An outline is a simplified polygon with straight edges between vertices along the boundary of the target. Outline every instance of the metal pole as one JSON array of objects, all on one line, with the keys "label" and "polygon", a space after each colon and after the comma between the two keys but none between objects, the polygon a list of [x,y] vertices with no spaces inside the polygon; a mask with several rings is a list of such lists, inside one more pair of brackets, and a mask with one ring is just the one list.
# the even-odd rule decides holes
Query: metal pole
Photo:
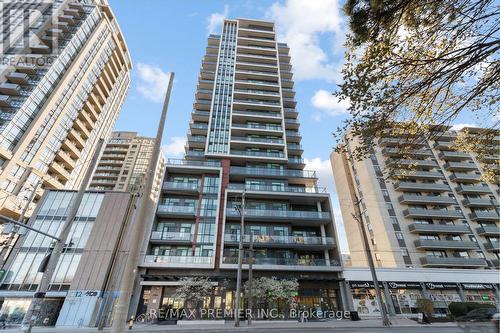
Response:
[{"label": "metal pole", "polygon": [[240,307],[241,288],[242,270],[243,248],[244,228],[245,204],[245,190],[243,190],[242,195],[242,203],[240,209],[239,208],[241,218],[240,229],[239,249],[238,254],[238,261],[237,280],[236,293],[235,316],[235,327],[240,327],[240,321],[239,317]]},{"label": "metal pole", "polygon": [[147,225],[148,204],[149,196],[152,191],[156,168],[161,151],[161,144],[168,107],[174,77],[174,73],[169,73],[169,80],[163,106],[151,159],[149,162],[148,169],[144,179],[145,186],[142,192],[141,204],[137,213],[134,217],[131,233],[130,246],[129,253],[123,273],[123,277],[120,284],[119,298],[115,307],[111,333],[117,333],[124,332],[127,320],[129,307],[135,279],[138,271],[137,268],[140,257],[140,252]]},{"label": "metal pole", "polygon": [[387,314],[387,310],[385,304],[382,300],[382,297],[375,269],[371,251],[368,240],[363,220],[363,216],[360,209],[360,201],[356,198],[355,207],[356,213],[352,214],[354,219],[359,223],[359,226],[362,232],[363,241],[370,270],[374,284],[375,289],[381,311],[383,323],[384,326],[390,326],[391,324]]},{"label": "metal pole", "polygon": [[19,226],[43,235],[56,240],[56,241],[60,241],[61,239],[57,237],[52,235],[36,229],[28,225],[19,222],[2,215],[0,215],[0,220],[6,221],[7,223],[11,223],[15,225]]},{"label": "metal pole", "polygon": [[70,205],[70,209],[59,236],[59,240],[57,240],[48,260],[48,262],[32,301],[23,319],[20,332],[31,332],[31,328],[38,318],[39,312],[58,263],[61,256],[67,239],[71,230],[72,225],[77,213],[87,187],[98,159],[104,141],[102,138],[98,141],[96,149],[74,200]]},{"label": "metal pole", "polygon": [[253,245],[253,235],[251,231],[250,234],[250,238],[249,255],[249,259],[248,266],[249,264],[248,281],[248,307],[250,311],[250,314],[247,320],[248,326],[252,326],[253,304],[253,262],[254,258]]}]

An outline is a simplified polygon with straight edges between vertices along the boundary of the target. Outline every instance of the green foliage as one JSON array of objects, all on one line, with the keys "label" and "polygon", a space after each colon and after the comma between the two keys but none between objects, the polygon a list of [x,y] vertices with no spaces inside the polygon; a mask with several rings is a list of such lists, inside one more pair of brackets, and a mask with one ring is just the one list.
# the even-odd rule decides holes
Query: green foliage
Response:
[{"label": "green foliage", "polygon": [[431,139],[436,136],[435,126],[448,125],[466,112],[474,117],[477,125],[492,130],[477,133],[473,139],[482,141],[481,145],[469,144],[473,151],[494,145],[491,139],[498,134],[500,119],[497,115],[500,105],[500,39],[498,27],[500,13],[493,0],[451,0],[435,1],[413,0],[347,0],[344,9],[349,19],[350,33],[347,38],[346,63],[342,71],[343,79],[340,90],[334,93],[340,100],[348,100],[350,117],[334,134],[340,141],[348,129],[352,137],[360,139],[352,154],[358,159],[367,157],[376,139],[385,135],[388,129],[406,134],[410,139],[417,138]]},{"label": "green foliage", "polygon": [[[292,304],[297,291],[299,285],[297,279],[278,279],[274,277],[270,278],[266,277],[260,277],[253,280],[253,296],[257,299],[263,301],[271,302],[276,301],[280,299],[285,301],[288,304]],[[246,295],[248,293],[248,280],[244,286]]]},{"label": "green foliage", "polygon": [[187,303],[193,303],[195,304],[203,300],[207,297],[211,295],[212,291],[212,286],[208,278],[200,277],[186,277],[180,279],[181,284],[176,290],[175,297],[183,299]]},{"label": "green foliage", "polygon": [[423,298],[417,300],[417,307],[419,311],[420,312],[424,313],[429,314],[433,313],[434,309],[432,300]]},{"label": "green foliage", "polygon": [[449,304],[448,308],[453,316],[453,317],[457,317],[465,315],[469,312],[475,309],[482,308],[495,308],[495,306],[491,304],[480,303],[472,302],[453,302]]}]

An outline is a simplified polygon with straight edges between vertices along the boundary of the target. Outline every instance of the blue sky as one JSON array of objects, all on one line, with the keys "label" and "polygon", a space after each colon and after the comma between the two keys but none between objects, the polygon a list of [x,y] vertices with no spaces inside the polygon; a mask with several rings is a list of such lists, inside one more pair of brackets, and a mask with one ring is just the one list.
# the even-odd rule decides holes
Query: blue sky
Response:
[{"label": "blue sky", "polygon": [[337,0],[272,0],[240,0],[236,1],[200,0],[167,1],[163,0],[109,0],[127,42],[134,65],[131,88],[115,127],[116,130],[136,131],[145,136],[155,136],[168,72],[175,72],[175,79],[164,134],[163,150],[167,157],[180,158],[182,154],[196,87],[197,78],[207,42],[208,33],[220,33],[220,24],[224,17],[233,18],[245,17],[275,21],[279,39],[289,44],[293,67],[297,104],[300,115],[302,138],[308,168],[318,170],[321,185],[330,188],[342,249],[347,250],[328,157],[335,144],[332,133],[346,116],[346,105],[337,101],[330,93],[339,81],[343,55],[343,47],[346,25]]}]

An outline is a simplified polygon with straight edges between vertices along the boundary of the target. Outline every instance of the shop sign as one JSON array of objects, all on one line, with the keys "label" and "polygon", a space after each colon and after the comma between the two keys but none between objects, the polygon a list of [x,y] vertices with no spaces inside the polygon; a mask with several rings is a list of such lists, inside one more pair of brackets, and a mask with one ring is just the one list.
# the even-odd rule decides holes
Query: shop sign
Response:
[{"label": "shop sign", "polygon": [[426,282],[425,284],[426,288],[430,290],[439,289],[456,289],[458,288],[457,284],[453,283],[449,283],[431,282]]},{"label": "shop sign", "polygon": [[416,282],[399,282],[389,281],[391,282],[387,282],[389,288],[392,289],[421,289],[421,287],[420,283]]},{"label": "shop sign", "polygon": [[463,288],[469,290],[492,290],[493,288],[494,287],[490,284],[472,283],[462,283]]},{"label": "shop sign", "polygon": [[[350,281],[349,283],[351,288],[374,288],[374,284],[373,281]],[[379,287],[382,288],[383,288],[383,286],[379,281]]]}]

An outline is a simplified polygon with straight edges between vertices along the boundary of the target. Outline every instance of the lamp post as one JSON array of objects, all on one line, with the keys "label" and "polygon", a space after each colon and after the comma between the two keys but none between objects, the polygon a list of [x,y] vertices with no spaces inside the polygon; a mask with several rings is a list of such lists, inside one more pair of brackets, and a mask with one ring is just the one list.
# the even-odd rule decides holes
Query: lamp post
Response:
[{"label": "lamp post", "polygon": [[241,219],[240,220],[240,232],[238,258],[237,283],[236,289],[235,312],[235,327],[240,327],[240,321],[239,317],[240,307],[242,270],[243,250],[244,227],[245,207],[245,188],[242,193],[242,199],[241,206],[236,208],[240,214]]}]

